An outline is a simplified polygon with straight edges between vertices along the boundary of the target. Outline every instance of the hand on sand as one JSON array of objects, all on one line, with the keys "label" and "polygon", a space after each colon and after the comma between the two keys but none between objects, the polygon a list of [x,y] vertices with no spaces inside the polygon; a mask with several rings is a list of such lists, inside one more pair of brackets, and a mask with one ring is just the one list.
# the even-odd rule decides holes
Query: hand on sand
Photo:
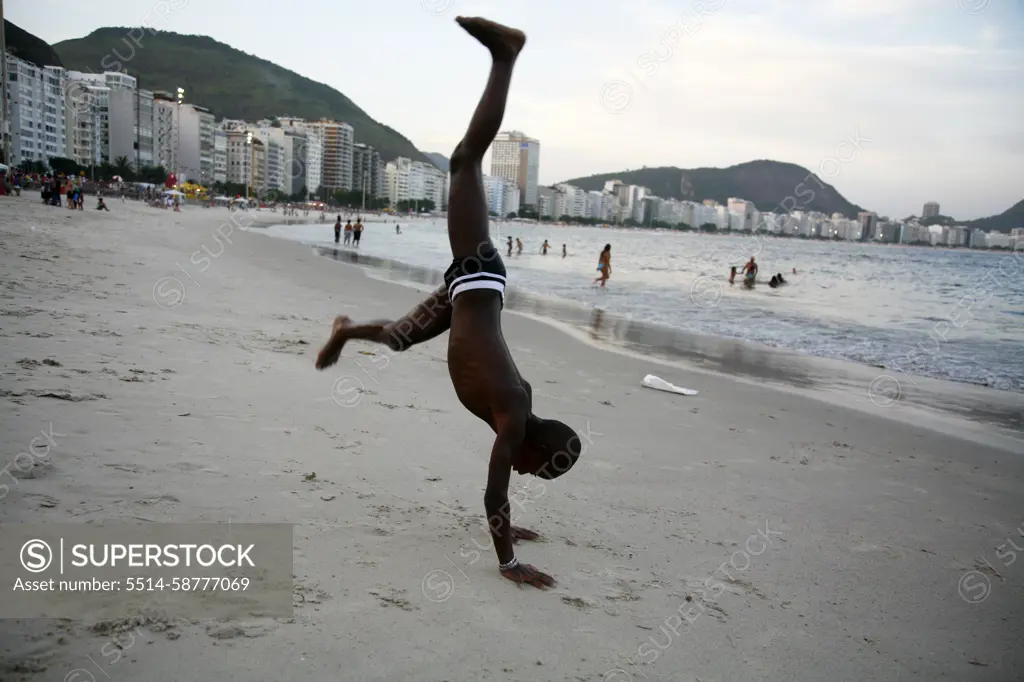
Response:
[{"label": "hand on sand", "polygon": [[335,319],[333,324],[331,336],[319,353],[316,360],[315,365],[318,370],[323,370],[335,364],[338,360],[343,347],[346,340],[342,332],[346,326],[350,325],[351,321],[347,316],[340,316]]},{"label": "hand on sand", "polygon": [[541,589],[554,587],[556,584],[555,580],[549,575],[538,570],[531,565],[519,563],[515,567],[501,571],[503,576],[519,585],[528,584]]},{"label": "hand on sand", "polygon": [[513,543],[516,544],[519,540],[530,541],[536,541],[541,537],[535,532],[524,528],[512,526],[511,530]]}]

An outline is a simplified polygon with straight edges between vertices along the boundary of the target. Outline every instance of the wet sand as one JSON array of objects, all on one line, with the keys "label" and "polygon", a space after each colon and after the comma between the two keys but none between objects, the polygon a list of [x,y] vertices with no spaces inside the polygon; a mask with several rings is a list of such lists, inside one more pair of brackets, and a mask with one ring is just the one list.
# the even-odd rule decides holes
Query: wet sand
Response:
[{"label": "wet sand", "polygon": [[[447,377],[445,337],[399,355],[354,343],[334,369],[318,374],[311,365],[333,316],[384,317],[404,314],[421,294],[255,231],[219,230],[228,212],[190,207],[180,214],[113,202],[110,214],[47,209],[28,196],[0,201],[3,363],[0,405],[8,461],[50,423],[58,437],[49,457],[17,475],[0,504],[2,522],[295,522],[295,618],[224,623],[124,619],[97,624],[88,612],[78,621],[2,621],[2,680],[607,680],[1009,680],[1024,674],[1019,635],[1024,625],[1024,563],[1008,563],[1007,540],[1024,547],[1021,495],[1024,467],[1014,435],[973,419],[973,431],[950,416],[942,430],[925,428],[906,407],[850,406],[821,370],[806,385],[756,374],[762,355],[698,369],[608,350],[520,314],[503,317],[509,347],[534,389],[537,412],[571,423],[584,435],[585,453],[570,475],[551,483],[513,477],[516,523],[540,532],[545,541],[519,545],[518,556],[554,574],[560,585],[549,593],[517,588],[499,576],[483,520],[482,498],[491,433],[459,405]],[[647,372],[701,392],[697,397],[673,396],[639,387]],[[715,370],[749,366],[734,377]],[[117,658],[108,645],[119,630]]]}]

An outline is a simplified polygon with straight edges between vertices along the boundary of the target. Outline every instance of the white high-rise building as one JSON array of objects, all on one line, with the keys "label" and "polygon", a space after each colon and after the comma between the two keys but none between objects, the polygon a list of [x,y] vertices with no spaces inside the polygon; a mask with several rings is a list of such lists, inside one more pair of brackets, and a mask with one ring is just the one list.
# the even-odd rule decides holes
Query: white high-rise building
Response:
[{"label": "white high-rise building", "polygon": [[306,134],[302,150],[293,150],[292,172],[296,177],[300,174],[299,167],[301,165],[302,182],[293,182],[294,192],[299,191],[304,184],[309,194],[314,196],[321,186],[325,186],[323,172],[324,153],[326,128],[312,123],[300,118],[284,116],[277,119],[285,131],[290,130]]},{"label": "white high-rise building", "polygon": [[[66,115],[64,97],[66,85],[66,73],[63,68],[50,66],[42,67],[6,54],[6,63],[8,71],[8,88],[7,97],[12,158],[7,163],[14,165],[27,161],[47,163],[51,157],[66,157]],[[3,102],[4,93],[0,93],[0,102]]]},{"label": "white high-rise building", "polygon": [[385,172],[389,203],[392,208],[397,208],[399,202],[405,201],[409,200],[409,167],[412,161],[403,157],[399,157],[386,165]]},{"label": "white high-rise building", "polygon": [[[78,136],[78,141],[85,147],[83,158],[100,159],[94,163],[112,162],[114,158],[110,156],[111,147],[110,112],[110,96],[113,89],[107,84],[106,74],[99,74],[67,71],[68,80],[65,101],[69,120],[73,120],[85,129],[85,135]],[[126,99],[118,100],[121,108],[118,119],[123,125],[128,125],[131,115],[131,103]],[[115,86],[120,87],[129,81],[114,79]],[[131,129],[122,130],[126,139],[131,137]],[[97,145],[94,138],[97,128],[99,140]],[[111,74],[119,77],[125,74]],[[87,162],[78,161],[85,166]],[[123,111],[124,107],[128,108],[127,112]]]},{"label": "white high-rise building", "polygon": [[291,140],[286,140],[286,132],[284,128],[271,125],[271,121],[262,121],[255,124],[248,124],[248,131],[261,140],[266,146],[266,169],[267,187],[260,188],[260,192],[270,189],[285,193],[291,194],[291,170],[289,162],[289,153],[292,149]]},{"label": "white high-rise building", "polygon": [[380,154],[371,146],[355,142],[353,154],[353,190],[363,192],[365,187],[365,195],[369,198],[375,198],[382,195],[386,195],[386,191],[381,187],[383,175],[384,164],[381,163]]},{"label": "white high-rise building", "polygon": [[445,200],[447,183],[445,174],[431,164],[412,160],[404,157],[399,157],[385,166],[385,179],[390,205],[394,208],[402,201],[431,200],[434,204],[435,210],[440,210]]},{"label": "white high-rise building", "polygon": [[483,187],[489,213],[502,217],[506,216],[505,203],[505,198],[506,188],[514,185],[502,177],[486,175],[482,177],[483,183]]},{"label": "white high-rise building", "polygon": [[284,145],[274,139],[266,140],[266,185],[259,191],[274,190],[281,192],[286,192],[286,176],[287,172],[286,157]]},{"label": "white high-rise building", "polygon": [[215,149],[215,117],[208,109],[191,104],[177,104],[175,113],[178,118],[177,125],[177,168],[171,169],[178,173],[180,182],[191,181],[208,186],[214,181]]},{"label": "white high-rise building", "polygon": [[[252,147],[248,141],[250,133],[244,129],[230,126],[224,130],[226,140],[226,174],[228,183],[245,185],[251,187],[255,176],[253,162],[255,155]],[[259,142],[258,138],[253,135],[253,142]]]},{"label": "white high-rise building", "polygon": [[214,164],[213,179],[214,183],[227,183],[227,133],[218,127],[214,132],[214,143],[213,166]]},{"label": "white high-rise building", "polygon": [[522,200],[525,205],[537,206],[538,196],[540,142],[519,131],[504,131],[497,135],[491,147],[490,175],[504,178],[520,189]]},{"label": "white high-rise building", "polygon": [[132,166],[138,168],[153,165],[153,93],[147,90],[139,90],[136,78],[120,72],[107,72],[102,75],[102,84],[109,88],[108,101],[108,123],[106,155],[113,164],[117,158],[126,158]]},{"label": "white high-rise building", "polygon": [[506,217],[510,214],[519,214],[521,194],[519,188],[510,183],[506,183],[504,188],[503,199],[504,204],[502,217]]},{"label": "white high-rise building", "polygon": [[321,157],[322,161],[322,184],[328,191],[339,190],[351,191],[353,187],[353,158],[354,130],[351,125],[342,122],[321,120],[314,122],[306,122],[306,126],[318,131],[322,147]]},{"label": "white high-rise building", "polygon": [[153,149],[154,165],[161,166],[169,173],[176,172],[178,163],[178,120],[177,103],[167,92],[154,92],[153,125]]}]

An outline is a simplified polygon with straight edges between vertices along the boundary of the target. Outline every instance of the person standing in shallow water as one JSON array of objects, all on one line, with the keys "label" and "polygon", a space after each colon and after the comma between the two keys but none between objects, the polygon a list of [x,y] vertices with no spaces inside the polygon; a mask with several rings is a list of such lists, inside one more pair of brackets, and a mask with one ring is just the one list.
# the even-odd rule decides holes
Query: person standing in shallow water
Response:
[{"label": "person standing in shallow water", "polygon": [[517,559],[512,545],[519,540],[537,540],[537,533],[511,525],[508,492],[511,470],[553,480],[571,468],[582,453],[580,438],[572,428],[558,421],[541,419],[533,413],[532,388],[518,371],[502,332],[501,322],[506,276],[506,269],[490,238],[487,203],[482,180],[482,159],[501,127],[514,63],[526,40],[524,33],[480,18],[456,18],[457,23],[490,50],[492,61],[490,78],[462,141],[457,146],[450,159],[451,178],[447,224],[453,262],[444,275],[444,284],[402,319],[393,322],[382,320],[357,325],[343,315],[335,319],[330,338],[317,356],[316,367],[321,370],[336,364],[345,343],[352,339],[376,340],[399,352],[449,331],[448,368],[456,395],[469,412],[486,423],[496,434],[490,456],[484,504],[501,575],[508,580],[541,588],[555,585],[553,577]]},{"label": "person standing in shallow water", "polygon": [[549,243],[547,239],[545,239],[542,245],[542,255],[546,255],[548,250],[550,247]]},{"label": "person standing in shallow water", "polygon": [[355,247],[358,247],[360,243],[361,237],[364,227],[361,221],[361,217],[357,217],[356,223],[353,227],[353,242]]},{"label": "person standing in shallow water", "polygon": [[510,256],[512,255],[513,247],[513,238],[510,236],[508,236],[507,241],[507,255]]},{"label": "person standing in shallow water", "polygon": [[516,246],[517,248],[516,255],[521,255],[523,248],[523,244],[519,238],[516,238]]},{"label": "person standing in shallow water", "polygon": [[594,280],[594,283],[600,282],[601,287],[605,287],[607,281],[610,277],[611,273],[611,265],[610,261],[611,257],[611,245],[607,243],[599,256],[599,259],[597,269],[601,274]]},{"label": "person standing in shallow water", "polygon": [[566,244],[563,244],[562,247],[562,257],[564,258],[568,257],[567,256]]},{"label": "person standing in shallow water", "polygon": [[347,220],[344,228],[343,245],[350,245],[352,239],[353,231],[353,227],[350,220]]},{"label": "person standing in shallow water", "polygon": [[334,243],[338,244],[340,240],[342,227],[341,222],[341,216],[339,215],[336,220],[334,227]]}]

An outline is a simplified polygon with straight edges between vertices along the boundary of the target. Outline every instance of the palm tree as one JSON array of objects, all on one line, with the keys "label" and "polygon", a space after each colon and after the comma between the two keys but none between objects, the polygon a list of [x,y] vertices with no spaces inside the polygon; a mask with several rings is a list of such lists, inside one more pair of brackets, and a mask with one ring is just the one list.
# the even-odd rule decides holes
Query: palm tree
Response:
[{"label": "palm tree", "polygon": [[113,166],[114,174],[120,176],[127,181],[129,175],[132,174],[132,167],[127,156],[119,156],[114,159]]}]

